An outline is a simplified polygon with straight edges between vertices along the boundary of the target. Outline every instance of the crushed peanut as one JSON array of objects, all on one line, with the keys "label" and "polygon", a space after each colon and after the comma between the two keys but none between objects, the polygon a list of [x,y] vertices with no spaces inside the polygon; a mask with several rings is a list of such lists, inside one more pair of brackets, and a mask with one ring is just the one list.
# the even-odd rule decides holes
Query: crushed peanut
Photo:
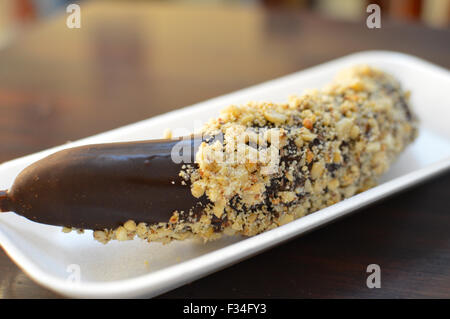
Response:
[{"label": "crushed peanut", "polygon": [[229,106],[222,111],[219,117],[206,123],[201,132],[206,136],[223,136],[223,141],[213,140],[204,141],[197,152],[195,165],[184,165],[180,175],[195,198],[203,199],[201,213],[174,211],[170,221],[151,225],[129,221],[115,230],[96,231],[93,236],[102,243],[112,239],[127,240],[136,236],[151,241],[167,242],[189,238],[200,238],[206,241],[220,238],[223,234],[251,236],[274,228],[338,202],[376,185],[379,176],[384,173],[403,149],[417,137],[417,119],[408,106],[409,94],[404,92],[397,81],[390,75],[368,66],[358,66],[343,71],[331,84],[321,90],[310,90],[301,96],[291,96],[288,103],[252,102],[239,106]]}]

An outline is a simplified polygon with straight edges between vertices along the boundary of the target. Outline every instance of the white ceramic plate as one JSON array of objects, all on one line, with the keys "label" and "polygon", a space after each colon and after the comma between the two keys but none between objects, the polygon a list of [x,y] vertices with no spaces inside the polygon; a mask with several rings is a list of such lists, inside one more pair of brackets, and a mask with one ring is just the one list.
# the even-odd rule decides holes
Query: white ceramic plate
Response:
[{"label": "white ceramic plate", "polygon": [[93,240],[91,230],[82,235],[74,233],[63,234],[61,228],[34,223],[12,213],[0,214],[0,243],[6,252],[32,279],[46,287],[67,296],[79,297],[149,297],[157,295],[214,272],[305,232],[317,227],[446,170],[450,167],[450,129],[448,122],[450,115],[450,99],[447,92],[450,87],[450,72],[444,69],[414,57],[392,52],[372,51],[354,54],[262,84],[86,139],[5,163],[0,166],[0,189],[7,189],[21,169],[33,162],[57,150],[81,144],[160,138],[167,127],[180,128],[191,131],[202,122],[217,115],[219,110],[228,105],[254,100],[285,101],[290,94],[301,93],[303,89],[321,87],[332,79],[336,72],[345,67],[360,63],[367,63],[389,72],[398,78],[405,88],[412,91],[412,105],[422,121],[419,138],[403,153],[378,186],[344,201],[275,229],[251,238],[231,237],[205,244],[192,241],[176,242],[166,245],[155,243],[149,244],[139,239],[127,242],[111,242],[105,246]]}]

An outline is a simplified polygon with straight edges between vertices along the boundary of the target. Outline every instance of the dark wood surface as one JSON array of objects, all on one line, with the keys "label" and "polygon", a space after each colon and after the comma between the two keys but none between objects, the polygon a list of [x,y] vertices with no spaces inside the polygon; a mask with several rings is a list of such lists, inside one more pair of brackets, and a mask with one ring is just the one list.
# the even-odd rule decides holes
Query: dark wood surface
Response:
[{"label": "dark wood surface", "polygon": [[[364,22],[343,23],[300,12],[272,11],[251,7],[190,6],[116,2],[82,3],[82,29],[66,29],[64,16],[55,17],[49,21],[28,27],[0,51],[0,160],[8,160],[130,123],[290,73],[360,50],[382,49],[399,51],[418,56],[445,67],[450,68],[450,32],[409,24],[400,24],[385,20],[379,30],[368,30]],[[236,298],[244,297],[331,298],[379,298],[450,297],[450,216],[447,202],[450,174],[445,174],[432,180],[309,234],[298,238],[243,262],[163,295],[168,298],[201,297]],[[0,256],[0,298],[47,298],[60,296],[35,284],[1,251]],[[369,290],[366,285],[366,266],[373,263],[380,265],[382,288]]]}]

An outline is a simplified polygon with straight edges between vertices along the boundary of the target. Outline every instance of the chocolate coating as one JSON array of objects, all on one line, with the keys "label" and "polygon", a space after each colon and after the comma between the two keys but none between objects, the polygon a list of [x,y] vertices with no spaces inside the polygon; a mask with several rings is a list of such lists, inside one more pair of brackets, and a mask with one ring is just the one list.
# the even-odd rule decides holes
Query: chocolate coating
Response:
[{"label": "chocolate coating", "polygon": [[0,210],[5,211],[13,211],[27,218],[40,223],[88,229],[114,228],[129,220],[150,223],[167,222],[175,210],[187,211],[200,201],[191,194],[189,183],[183,185],[179,173],[184,163],[175,163],[171,158],[171,151],[176,143],[191,149],[191,161],[201,140],[200,138],[179,140],[158,140],[135,142],[89,145],[59,151],[27,167],[19,174],[10,190],[0,194]]}]

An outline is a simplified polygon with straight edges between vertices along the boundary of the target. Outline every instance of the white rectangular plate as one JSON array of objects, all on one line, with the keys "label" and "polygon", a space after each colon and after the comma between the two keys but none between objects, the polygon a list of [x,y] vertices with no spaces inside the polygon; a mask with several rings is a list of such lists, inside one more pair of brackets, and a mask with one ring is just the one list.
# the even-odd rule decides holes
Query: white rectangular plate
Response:
[{"label": "white rectangular plate", "polygon": [[[413,145],[408,148],[383,178],[379,186],[327,208],[294,221],[286,225],[251,238],[231,237],[205,244],[193,241],[176,242],[166,245],[145,242],[139,239],[127,242],[114,242],[104,245],[93,240],[91,230],[81,235],[75,233],[63,234],[61,228],[34,223],[12,213],[0,214],[0,243],[9,256],[33,279],[44,286],[67,296],[78,297],[151,297],[175,288],[218,270],[326,223],[446,170],[450,167],[450,128],[447,122],[450,117],[450,100],[448,96],[450,85],[450,72],[444,69],[414,57],[392,52],[372,51],[354,54],[287,76],[134,124],[59,147],[8,162],[0,165],[0,189],[8,188],[20,170],[31,163],[57,150],[83,144],[160,138],[166,128],[184,128],[190,132],[201,122],[217,115],[220,109],[230,104],[236,104],[254,100],[286,101],[288,95],[301,92],[307,88],[319,88],[330,81],[340,69],[360,63],[368,63],[392,74],[400,80],[404,88],[412,91],[412,106],[421,119],[420,135]],[[80,281],[76,282],[78,268]]]}]

